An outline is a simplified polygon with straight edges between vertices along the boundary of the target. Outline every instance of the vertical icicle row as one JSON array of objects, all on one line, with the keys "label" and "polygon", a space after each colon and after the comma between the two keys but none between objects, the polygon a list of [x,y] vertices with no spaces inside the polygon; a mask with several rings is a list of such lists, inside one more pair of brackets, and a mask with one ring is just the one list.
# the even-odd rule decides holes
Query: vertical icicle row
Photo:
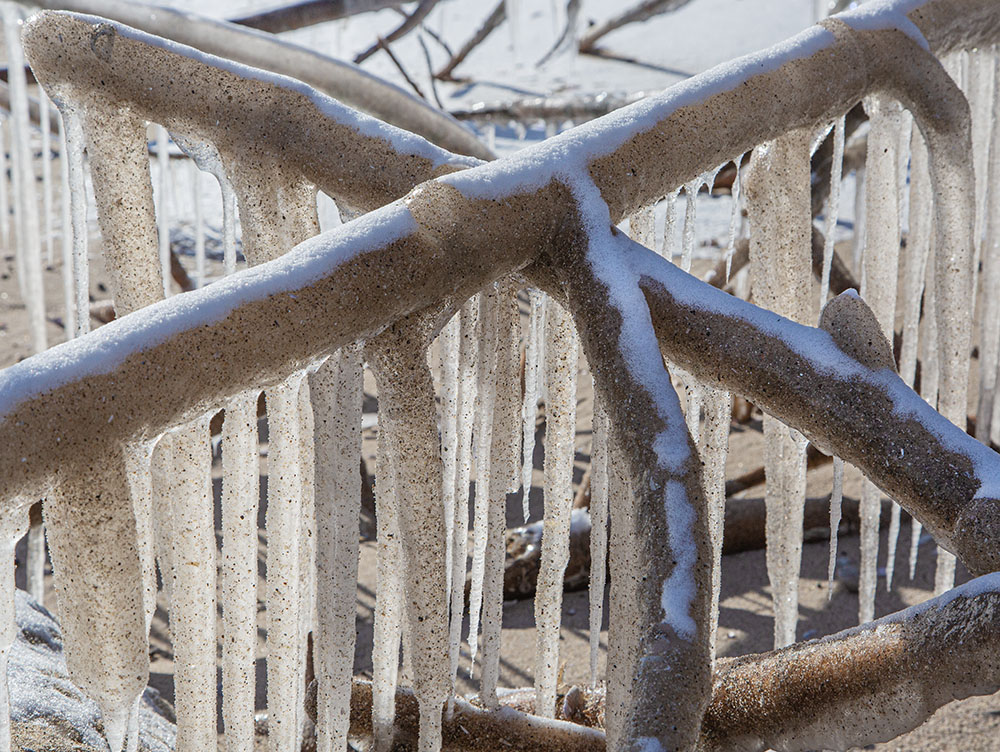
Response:
[{"label": "vertical icicle row", "polygon": [[477,394],[477,379],[479,296],[474,296],[460,308],[459,350],[457,435],[454,526],[451,532],[452,542],[452,563],[449,638],[450,678],[453,687],[457,676],[465,598],[469,504],[469,489],[472,460],[472,437],[475,414],[474,410]]},{"label": "vertical icicle row", "polygon": [[359,347],[343,347],[312,375],[316,465],[317,571],[317,628],[314,645],[317,685],[317,751],[338,752],[346,748],[350,714],[350,702],[355,642],[355,617],[357,593],[359,504],[361,484],[357,466],[361,450],[362,365]]},{"label": "vertical icicle row", "polygon": [[591,520],[590,553],[591,557],[589,596],[589,638],[590,660],[590,685],[597,688],[598,664],[607,568],[608,548],[609,468],[609,419],[602,399],[595,394],[592,435],[590,516]]},{"label": "vertical icicle row", "polygon": [[475,415],[476,423],[475,441],[476,479],[473,530],[473,550],[469,604],[470,623],[467,640],[470,651],[469,676],[473,674],[478,647],[485,567],[485,561],[489,527],[490,485],[491,470],[490,453],[494,428],[493,423],[494,402],[497,390],[496,367],[496,353],[498,341],[498,312],[500,305],[498,291],[494,288],[481,294],[479,315],[480,331],[480,347],[477,368],[477,399]]},{"label": "vertical icicle row", "polygon": [[536,642],[535,668],[536,714],[546,718],[554,718],[558,675],[559,638],[562,606],[563,578],[569,555],[570,520],[572,508],[572,477],[575,427],[577,366],[579,345],[571,317],[560,305],[550,300],[546,325],[546,382],[549,388],[546,405],[545,508],[541,562],[538,576],[535,602]]},{"label": "vertical icicle row", "polygon": [[24,59],[20,38],[21,11],[14,3],[3,2],[0,6],[0,18],[3,22],[13,129],[13,192],[16,238],[15,255],[19,258],[18,273],[23,275],[22,296],[29,315],[33,351],[37,353],[47,349],[47,341],[36,184],[33,154],[30,139],[30,117]]},{"label": "vertical icicle row", "polygon": [[844,461],[837,457],[833,457],[833,478],[830,501],[830,537],[827,580],[828,588],[828,601],[832,598],[837,559],[839,528],[842,516]]},{"label": "vertical icicle row", "polygon": [[531,288],[528,292],[530,305],[527,335],[525,341],[524,392],[522,410],[522,474],[521,478],[523,519],[526,524],[530,516],[529,501],[534,461],[535,435],[540,386],[540,361],[544,294],[540,291]]},{"label": "vertical icicle row", "polygon": [[[861,295],[870,307],[888,340],[893,341],[900,237],[898,190],[898,151],[901,111],[898,103],[871,96],[864,101],[871,123],[866,164],[867,182],[865,213],[867,218]],[[881,491],[867,479],[862,489],[859,512],[861,523],[861,558],[859,588],[859,618],[861,624],[874,619],[881,502]]]},{"label": "vertical icicle row", "polygon": [[[751,161],[751,178],[746,186],[751,232],[750,258],[754,297],[759,304],[796,321],[810,323],[816,319],[812,304],[810,162],[811,131],[804,129],[790,132],[777,140],[756,148]],[[773,595],[775,615],[775,648],[794,643],[798,612],[798,582],[801,558],[806,474],[804,437],[770,417],[765,415],[764,426],[765,446],[767,567]]]},{"label": "vertical icicle row", "polygon": [[231,399],[226,406],[222,434],[222,537],[221,590],[224,633],[222,656],[222,696],[225,737],[225,752],[249,752],[253,749],[254,733],[255,665],[256,635],[259,477],[257,411],[258,393],[250,391]]}]

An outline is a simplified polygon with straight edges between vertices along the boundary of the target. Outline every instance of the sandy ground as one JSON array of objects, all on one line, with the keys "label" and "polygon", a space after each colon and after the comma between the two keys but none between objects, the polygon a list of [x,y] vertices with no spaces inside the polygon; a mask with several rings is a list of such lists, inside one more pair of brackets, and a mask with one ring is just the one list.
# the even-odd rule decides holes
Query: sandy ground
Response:
[{"label": "sandy ground", "polygon": [[[771,604],[763,550],[725,556],[723,563],[723,584],[718,642],[720,655],[731,656],[770,649],[772,638]],[[912,750],[1000,750],[1000,695],[970,699],[944,707],[919,729],[875,749]],[[800,595],[799,640],[822,636],[856,624],[858,600],[847,584],[851,576],[839,577],[828,600],[826,573],[828,550],[825,530],[812,530],[804,549]],[[500,684],[514,687],[532,684],[535,637],[532,601],[514,601],[505,603]],[[906,576],[910,524],[904,523],[896,560],[895,588],[889,593],[881,579],[877,601],[877,615],[883,615],[926,599],[931,594],[936,553],[932,541],[920,545],[920,561],[914,581]],[[31,352],[25,314],[14,275],[14,259],[9,253],[0,257],[0,367],[25,358]],[[584,591],[565,593],[561,651],[564,683],[577,684],[588,682],[588,593]],[[374,599],[375,548],[372,541],[362,541],[357,609],[356,674],[369,677]],[[173,697],[173,667],[166,607],[162,597],[151,634],[151,683],[169,699]],[[759,419],[733,429],[727,475],[732,478],[760,464],[762,440]],[[589,378],[582,372],[578,411],[575,483],[579,483],[589,459],[591,403]],[[51,343],[62,341],[65,335],[61,325],[61,269],[58,262],[44,272]],[[266,707],[263,583],[260,579],[260,632],[257,707]],[[832,472],[829,464],[809,472],[809,497],[824,498],[829,494]],[[91,296],[95,301],[108,297],[96,241],[92,246]],[[844,528],[840,548],[848,569],[859,561],[857,532]],[[541,432],[530,500],[533,520],[541,514]],[[463,649],[459,691],[476,692],[478,680],[468,678],[468,651]],[[365,432],[364,449],[370,472],[374,470],[375,427]],[[511,497],[508,506],[508,525],[521,524],[520,498]],[[858,497],[861,477],[849,470],[845,489],[848,496]],[[266,433],[262,431],[261,459],[262,487],[267,480]],[[264,573],[266,536],[261,529],[260,572]],[[761,498],[763,487],[750,489],[736,498]],[[375,401],[369,377],[365,410],[373,409]],[[217,460],[213,475],[218,500],[221,471]],[[58,611],[50,580],[46,604]],[[24,587],[23,571],[18,567],[17,583]],[[606,632],[602,632],[602,664],[606,641]],[[880,566],[884,567],[885,531]],[[960,566],[960,581],[969,578]],[[23,563],[23,542],[17,558]],[[543,431],[543,412],[537,430]],[[263,527],[264,505],[259,519]]]}]

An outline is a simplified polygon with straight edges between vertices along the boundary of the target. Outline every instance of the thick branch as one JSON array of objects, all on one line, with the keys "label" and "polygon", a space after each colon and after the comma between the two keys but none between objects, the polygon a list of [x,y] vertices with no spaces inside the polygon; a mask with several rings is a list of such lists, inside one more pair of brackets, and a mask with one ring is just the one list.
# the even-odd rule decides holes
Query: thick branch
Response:
[{"label": "thick branch", "polygon": [[[494,155],[474,134],[446,114],[399,88],[355,66],[284,40],[233,24],[204,17],[188,12],[123,0],[40,0],[35,4],[43,8],[64,9],[108,18],[223,58],[297,79],[338,100],[383,121],[420,135],[448,150],[484,159],[491,159]],[[188,90],[184,97],[195,95]]]}]

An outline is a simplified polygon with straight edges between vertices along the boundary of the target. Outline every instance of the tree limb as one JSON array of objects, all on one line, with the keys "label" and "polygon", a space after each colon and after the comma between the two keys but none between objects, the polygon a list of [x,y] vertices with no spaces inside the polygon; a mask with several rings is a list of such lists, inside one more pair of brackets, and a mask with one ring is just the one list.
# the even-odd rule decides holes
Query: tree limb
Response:
[{"label": "tree limb", "polygon": [[655,16],[676,10],[688,4],[691,0],[645,0],[616,17],[598,25],[584,36],[579,43],[579,50],[583,53],[588,53],[595,48],[597,42],[607,34],[621,27],[631,23],[644,21]]},{"label": "tree limb", "polygon": [[505,0],[499,0],[494,9],[480,28],[476,32],[445,65],[442,69],[435,74],[436,78],[446,81],[451,81],[455,80],[452,74],[455,68],[462,63],[472,50],[485,40],[503,21],[506,17],[506,7]]},{"label": "tree limb", "polygon": [[276,34],[351,16],[397,6],[401,0],[302,0],[302,1],[231,19],[232,23],[270,33]]},{"label": "tree limb", "polygon": [[419,5],[399,26],[382,39],[357,55],[353,61],[358,66],[385,44],[397,41],[419,26],[437,3],[439,0],[420,0]]}]

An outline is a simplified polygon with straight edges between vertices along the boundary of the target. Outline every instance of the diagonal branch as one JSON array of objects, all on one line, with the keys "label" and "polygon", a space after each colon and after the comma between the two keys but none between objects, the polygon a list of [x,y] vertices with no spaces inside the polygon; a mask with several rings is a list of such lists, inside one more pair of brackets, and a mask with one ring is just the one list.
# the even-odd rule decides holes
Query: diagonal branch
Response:
[{"label": "diagonal branch", "polygon": [[397,41],[418,27],[438,2],[438,0],[420,0],[416,9],[404,19],[398,27],[355,57],[354,62],[358,66],[385,45]]}]

